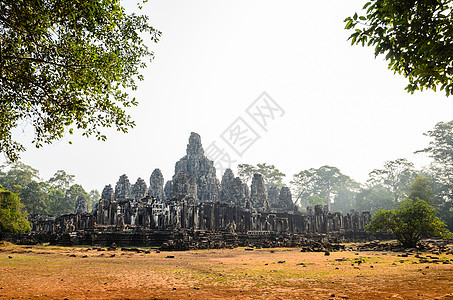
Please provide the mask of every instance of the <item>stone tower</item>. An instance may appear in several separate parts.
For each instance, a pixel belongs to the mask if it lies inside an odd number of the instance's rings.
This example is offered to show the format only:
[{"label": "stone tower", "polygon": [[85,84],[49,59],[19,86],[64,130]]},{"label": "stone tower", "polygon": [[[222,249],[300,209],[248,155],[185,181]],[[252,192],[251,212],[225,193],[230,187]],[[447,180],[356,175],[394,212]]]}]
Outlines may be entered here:
[{"label": "stone tower", "polygon": [[213,161],[209,160],[204,154],[204,151],[201,142],[201,136],[192,132],[189,139],[189,143],[187,146],[186,155],[177,162],[175,166],[175,173],[173,177],[173,183],[178,175],[181,173],[187,174],[189,178],[195,178],[197,189],[197,200],[201,202],[216,202],[219,198],[219,182],[216,176],[216,172]]},{"label": "stone tower", "polygon": [[153,197],[159,201],[161,201],[165,200],[164,193],[164,178],[160,169],[155,169],[152,173],[150,177],[150,183],[148,192],[149,196]]}]

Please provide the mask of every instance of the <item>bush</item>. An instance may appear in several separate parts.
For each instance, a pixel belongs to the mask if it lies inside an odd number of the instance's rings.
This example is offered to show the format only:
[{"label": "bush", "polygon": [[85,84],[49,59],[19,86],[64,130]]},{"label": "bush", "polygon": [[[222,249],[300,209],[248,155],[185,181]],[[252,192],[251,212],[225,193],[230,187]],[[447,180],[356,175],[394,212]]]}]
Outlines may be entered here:
[{"label": "bush", "polygon": [[14,234],[29,231],[31,228],[27,218],[26,212],[23,210],[23,206],[20,202],[18,195],[9,191],[5,190],[0,186],[0,236],[6,233],[10,233]]},{"label": "bush", "polygon": [[451,234],[446,227],[445,223],[440,220],[435,214],[435,209],[425,201],[416,198],[404,201],[397,209],[389,210],[380,210],[375,213],[367,226],[367,230],[371,232],[378,232],[382,230],[388,230],[393,233],[398,241],[406,248],[414,248],[422,238],[431,237],[450,238]]}]

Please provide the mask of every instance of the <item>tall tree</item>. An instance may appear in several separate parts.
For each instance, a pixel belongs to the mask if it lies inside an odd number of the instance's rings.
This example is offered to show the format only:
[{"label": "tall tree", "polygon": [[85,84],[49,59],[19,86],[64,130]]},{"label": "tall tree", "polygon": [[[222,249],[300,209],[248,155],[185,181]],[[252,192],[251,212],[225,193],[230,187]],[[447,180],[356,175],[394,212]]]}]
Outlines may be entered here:
[{"label": "tall tree", "polygon": [[21,162],[16,162],[14,163],[8,164],[0,166],[0,184],[6,189],[18,193],[22,187],[26,187],[30,182],[40,180],[39,175],[39,171]]},{"label": "tall tree", "polygon": [[436,201],[435,205],[440,215],[447,223],[449,228],[453,228],[453,121],[448,122],[440,122],[435,125],[434,129],[424,134],[432,139],[431,140],[427,148],[418,151],[415,153],[428,153],[433,160],[429,168],[430,176],[433,182],[433,191]]},{"label": "tall tree", "polygon": [[269,165],[265,163],[259,163],[255,166],[247,164],[238,164],[238,174],[243,182],[249,183],[253,177],[255,173],[261,174],[265,183],[268,188],[271,186],[276,186],[282,188],[283,184],[282,180],[286,175],[279,170],[273,165]]},{"label": "tall tree", "polygon": [[63,170],[58,170],[48,181],[53,187],[64,190],[68,189],[74,181],[75,176],[73,175],[68,174]]},{"label": "tall tree", "polygon": [[89,199],[90,199],[88,208],[89,208],[90,211],[97,204],[101,197],[101,195],[97,189],[96,189],[89,191]]},{"label": "tall tree", "polygon": [[403,1],[373,0],[367,2],[363,7],[365,14],[360,16],[356,13],[351,17],[345,19],[347,29],[354,31],[349,38],[353,44],[367,45],[375,47],[375,56],[385,55],[389,69],[408,78],[409,83],[405,89],[412,93],[416,90],[426,88],[436,91],[438,85],[449,96],[453,89],[453,72],[452,63],[453,59],[452,34],[452,27],[453,19],[452,8],[453,0]]},{"label": "tall tree", "polygon": [[359,192],[361,188],[361,184],[352,179],[348,177],[339,184],[331,209],[333,211],[338,211],[343,213],[347,213],[354,209],[356,209],[355,205],[356,205],[355,199],[358,192]]},{"label": "tall tree", "polygon": [[420,176],[416,178],[412,184],[409,189],[409,193],[408,198],[411,199],[415,199],[417,198],[426,201],[429,205],[434,205],[434,194],[432,190],[430,181],[428,177],[422,177]]},{"label": "tall tree", "polygon": [[373,213],[377,211],[382,209],[387,210],[393,209],[398,205],[394,201],[393,194],[386,188],[381,185],[375,185],[373,186],[365,187],[356,194],[355,197],[354,209],[361,211],[370,211]]},{"label": "tall tree", "polygon": [[28,213],[35,214],[46,214],[48,205],[47,200],[48,200],[42,184],[36,181],[32,181],[25,186],[21,189],[19,194],[21,201]]},{"label": "tall tree", "polygon": [[406,159],[402,158],[391,161],[384,162],[384,169],[376,169],[369,173],[368,185],[372,186],[377,185],[381,185],[386,188],[392,193],[393,197],[395,203],[399,202],[406,198],[410,186],[417,175],[415,171],[413,163],[410,162]]},{"label": "tall tree", "polygon": [[330,166],[323,166],[317,169],[312,168],[307,170],[303,170],[297,174],[294,175],[291,184],[294,191],[294,195],[296,195],[296,203],[302,206],[305,204],[310,204],[308,197],[315,195],[319,196],[325,204],[330,205],[338,195],[341,189],[345,189],[347,184],[353,182],[352,179],[342,173],[338,168]]},{"label": "tall tree", "polygon": [[72,1],[68,0],[59,1],[41,0],[31,1],[5,0],[0,2],[0,104],[0,152],[4,153],[9,160],[16,161],[25,147],[16,141],[11,132],[21,122],[25,120],[31,124],[35,133],[33,143],[37,148],[61,138],[67,132],[72,133],[76,128],[85,136],[94,135],[103,141],[107,137],[100,131],[105,127],[115,126],[119,131],[126,132],[135,125],[124,109],[138,103],[134,98],[129,98],[128,91],[136,89],[136,80],[142,80],[139,70],[147,66],[143,58],[153,58],[153,53],[144,42],[143,37],[155,42],[160,38],[161,33],[148,25],[148,16],[126,13],[119,0]]}]

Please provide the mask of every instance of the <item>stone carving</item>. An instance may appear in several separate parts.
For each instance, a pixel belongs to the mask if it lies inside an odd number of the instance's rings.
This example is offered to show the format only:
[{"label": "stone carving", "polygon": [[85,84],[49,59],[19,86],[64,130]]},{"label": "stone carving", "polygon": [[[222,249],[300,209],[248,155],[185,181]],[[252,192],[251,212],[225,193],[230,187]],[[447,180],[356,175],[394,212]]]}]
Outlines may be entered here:
[{"label": "stone carving", "polygon": [[173,182],[172,180],[168,180],[165,185],[164,190],[165,199],[169,200],[173,198],[173,194],[172,196],[173,190]]},{"label": "stone carving", "polygon": [[150,177],[150,183],[148,193],[149,196],[153,197],[157,200],[159,201],[163,201],[165,200],[164,193],[164,178],[162,174],[160,169],[155,169],[152,173]]},{"label": "stone carving", "polygon": [[275,185],[271,185],[268,189],[268,194],[267,192],[268,197],[269,205],[273,208],[279,207],[279,195],[280,191],[279,187]]},{"label": "stone carving", "polygon": [[127,175],[123,174],[119,179],[115,187],[114,200],[117,201],[124,201],[131,198],[131,186],[129,181]]},{"label": "stone carving", "polygon": [[83,214],[88,213],[88,204],[87,200],[84,196],[80,195],[76,200],[75,208],[75,212],[76,214],[79,213]]},{"label": "stone carving", "polygon": [[252,179],[252,182],[250,190],[251,190],[251,194],[250,199],[252,207],[257,209],[260,210],[267,210],[269,207],[269,203],[267,197],[266,189],[263,178],[261,174],[255,173]]},{"label": "stone carving", "polygon": [[238,177],[234,177],[232,170],[228,168],[225,172],[222,178],[221,190],[220,195],[220,201],[224,203],[232,204],[241,207],[246,207],[246,203],[249,198],[249,193],[247,185],[242,183],[241,179]]},{"label": "stone carving", "polygon": [[[126,175],[122,175],[116,184],[114,193],[111,185],[104,186],[101,198],[91,214],[87,213],[87,199],[82,196],[78,197],[75,206],[75,213],[54,218],[31,218],[33,232],[55,233],[61,237],[66,236],[66,241],[72,242],[74,235],[67,234],[75,231],[83,243],[113,239],[116,244],[137,243],[165,243],[171,246],[166,249],[172,249],[171,244],[184,244],[184,249],[189,249],[189,244],[198,239],[201,244],[213,244],[206,240],[207,235],[222,238],[222,248],[228,243],[236,244],[237,238],[251,237],[255,242],[260,237],[275,236],[275,247],[289,236],[323,234],[348,234],[355,237],[359,233],[365,233],[365,226],[370,222],[371,214],[367,212],[352,212],[346,215],[329,212],[328,206],[317,205],[313,208],[307,208],[307,213],[301,213],[296,210],[288,187],[277,188],[272,186],[267,190],[262,175],[254,174],[250,188],[228,168],[225,172],[220,189],[212,161],[208,160],[204,154],[199,134],[192,133],[187,148],[187,155],[176,163],[174,179],[167,181],[163,189],[164,180],[160,170],[156,169],[151,173],[149,193],[145,181],[140,178],[131,186]],[[87,232],[97,236],[86,240]],[[165,236],[178,236],[176,241],[172,238],[161,239]],[[277,237],[280,233],[285,235],[284,239]],[[230,234],[227,239],[224,234]],[[244,240],[244,245],[250,244]]]},{"label": "stone carving", "polygon": [[101,195],[101,199],[112,200],[114,199],[114,191],[111,185],[111,184],[107,185],[106,185],[103,190]]},{"label": "stone carving", "polygon": [[177,162],[175,166],[175,173],[173,177],[173,181],[179,173],[184,173],[195,178],[197,185],[197,200],[201,202],[214,202],[219,200],[219,182],[216,176],[216,171],[212,161],[205,156],[200,137],[197,133],[192,132],[190,136],[186,151],[186,155]]},{"label": "stone carving", "polygon": [[148,194],[148,190],[147,186],[145,182],[142,178],[138,178],[136,182],[136,183],[131,186],[131,197],[136,200],[139,200],[143,198]]},{"label": "stone carving", "polygon": [[294,209],[294,204],[292,200],[292,197],[290,189],[286,186],[283,186],[280,191],[279,198],[278,206],[284,210],[289,211]]},{"label": "stone carving", "polygon": [[192,200],[196,199],[197,191],[197,185],[194,176],[191,176],[184,173],[179,173],[173,181],[173,191],[172,193],[173,199],[179,200],[188,199],[192,199]]},{"label": "stone carving", "polygon": [[233,191],[234,175],[231,169],[227,168],[224,173],[222,177],[221,183],[220,200],[221,202],[228,203],[235,203],[235,200],[233,195]]}]

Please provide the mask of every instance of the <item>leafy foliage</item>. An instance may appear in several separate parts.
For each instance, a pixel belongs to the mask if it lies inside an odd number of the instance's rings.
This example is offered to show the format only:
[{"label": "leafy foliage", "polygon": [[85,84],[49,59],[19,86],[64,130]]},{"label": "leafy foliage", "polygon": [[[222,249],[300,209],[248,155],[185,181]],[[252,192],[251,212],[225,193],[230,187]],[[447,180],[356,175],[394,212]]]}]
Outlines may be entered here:
[{"label": "leafy foliage", "polygon": [[11,233],[14,234],[18,233],[25,232],[31,229],[27,217],[26,213],[23,209],[23,205],[21,204],[17,194],[13,193],[10,191],[4,190],[0,185],[0,235],[7,233]]},{"label": "leafy foliage", "polygon": [[383,169],[376,169],[371,172],[370,171],[368,183],[371,186],[377,185],[381,185],[386,188],[392,193],[395,203],[399,202],[406,198],[409,188],[416,176],[413,163],[410,162],[406,159],[403,158],[385,162]]},{"label": "leafy foliage", "polygon": [[415,199],[408,199],[401,203],[401,206],[393,210],[380,210],[374,214],[370,222],[367,226],[367,230],[374,232],[378,232],[382,230],[388,230],[394,234],[399,242],[405,247],[410,248],[414,248],[422,238],[432,236],[444,238],[451,238],[451,233],[446,229],[446,225],[436,216],[434,207],[430,206],[426,201],[417,198]]},{"label": "leafy foliage", "polygon": [[398,1],[378,0],[367,1],[363,8],[365,14],[360,16],[356,13],[351,17],[344,19],[346,29],[355,31],[349,37],[352,44],[374,46],[375,56],[384,55],[391,70],[406,77],[410,81],[405,90],[412,93],[416,90],[431,89],[435,91],[439,85],[448,97],[453,91],[453,82],[452,78],[453,72],[453,48],[451,47],[453,34],[452,0],[436,0],[420,1],[402,0]]},{"label": "leafy foliage", "polygon": [[265,163],[259,163],[255,166],[247,164],[238,164],[238,174],[243,182],[249,183],[253,177],[255,173],[261,174],[265,183],[267,187],[274,186],[281,187],[283,184],[282,180],[286,175],[279,170],[273,165],[269,165]]},{"label": "leafy foliage", "polygon": [[[296,201],[303,205],[302,203],[309,205],[314,202],[311,196],[316,195],[321,198],[323,203],[330,205],[331,202],[335,201],[336,197],[340,195],[340,190],[344,193],[349,190],[350,191],[355,187],[357,183],[347,176],[341,173],[338,168],[330,166],[323,166],[317,169],[312,168],[307,170],[303,170],[293,176],[291,183],[294,190],[294,195],[298,195]],[[341,198],[337,198],[339,202],[343,199]]]},{"label": "leafy foliage", "polygon": [[431,140],[427,148],[418,151],[415,153],[426,153],[434,160],[428,169],[428,174],[431,179],[435,205],[439,214],[447,223],[449,228],[453,228],[453,121],[448,122],[440,122],[435,125],[434,129],[424,134],[432,139]]},{"label": "leafy foliage", "polygon": [[379,210],[384,209],[393,209],[397,205],[394,201],[392,193],[386,188],[381,185],[376,185],[374,186],[366,187],[356,194],[355,199],[354,209],[361,211],[369,211],[373,213]]},{"label": "leafy foliage", "polygon": [[416,178],[412,184],[409,189],[409,193],[408,198],[411,199],[415,199],[417,198],[426,201],[429,205],[434,205],[434,195],[431,186],[429,178],[425,177],[420,177],[420,176]]},{"label": "leafy foliage", "polygon": [[123,109],[138,104],[134,98],[130,99],[127,91],[136,89],[136,79],[143,80],[138,70],[147,66],[143,58],[152,58],[153,54],[145,43],[142,37],[147,36],[151,41],[158,42],[161,33],[147,24],[149,17],[126,13],[119,0],[59,1],[39,0],[35,1],[13,0],[0,1],[0,104],[0,150],[12,161],[16,161],[24,147],[13,138],[12,131],[20,122],[25,121],[33,126],[35,133],[34,143],[37,148],[62,137],[67,130],[71,135],[74,129],[78,129],[86,136],[95,135],[98,139],[105,140],[106,136],[101,132],[101,128],[115,126],[118,131],[126,132],[135,124]]},{"label": "leafy foliage", "polygon": [[[64,170],[59,170],[47,181],[42,181],[39,177],[39,172],[33,168],[20,162],[16,162],[8,165],[4,165],[0,167],[0,183],[6,188],[12,190],[19,195],[22,203],[27,211],[32,214],[48,214],[57,216],[59,215],[73,213],[76,201],[79,196],[89,199],[88,193],[84,190],[82,186],[78,184],[74,184],[74,175],[67,174]],[[89,200],[89,208],[92,206]]]}]

